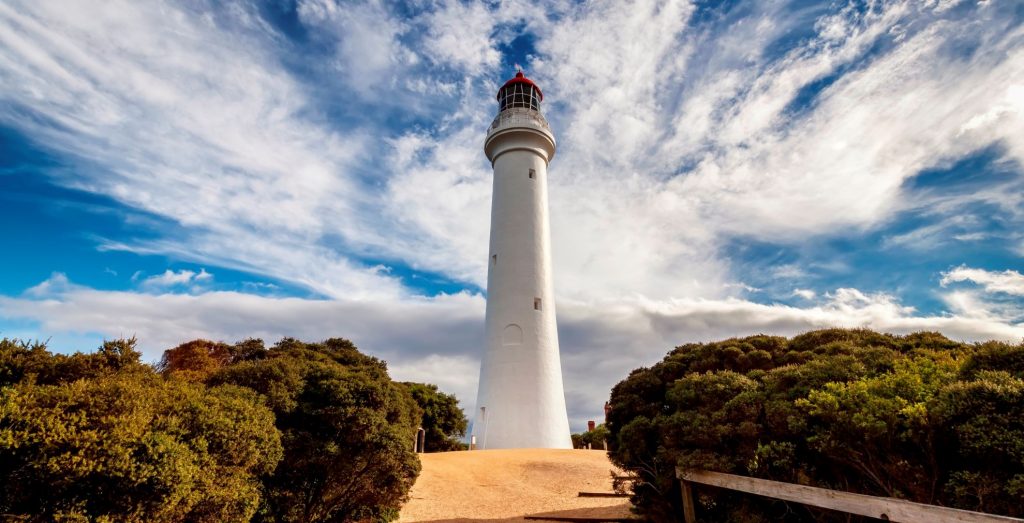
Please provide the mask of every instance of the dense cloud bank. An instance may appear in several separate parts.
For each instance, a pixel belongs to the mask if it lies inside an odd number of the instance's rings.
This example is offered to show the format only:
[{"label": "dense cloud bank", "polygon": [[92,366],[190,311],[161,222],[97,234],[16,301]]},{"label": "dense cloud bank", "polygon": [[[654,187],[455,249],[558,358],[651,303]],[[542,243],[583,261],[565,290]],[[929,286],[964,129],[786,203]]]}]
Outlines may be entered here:
[{"label": "dense cloud bank", "polygon": [[[59,275],[38,286],[29,296],[0,298],[0,315],[39,322],[42,332],[96,333],[105,337],[138,336],[145,358],[155,360],[165,350],[194,337],[234,341],[253,336],[272,341],[287,336],[309,339],[345,336],[370,354],[386,360],[395,379],[405,381],[430,381],[458,396],[467,412],[473,412],[482,343],[484,299],[478,295],[460,294],[397,301],[319,300],[265,297],[235,292],[209,292],[197,294],[150,294],[104,291],[75,286]],[[1009,324],[999,317],[923,316],[885,295],[866,295],[853,289],[840,289],[811,306],[765,305],[737,299],[679,299],[666,302],[643,299],[586,302],[565,300],[559,304],[559,328],[565,384],[572,425],[577,430],[589,419],[600,419],[602,406],[612,385],[636,367],[653,363],[668,349],[679,344],[761,333],[787,335],[823,327],[870,327],[889,332],[940,331],[953,338],[967,341],[1024,339],[1024,326]]]}]

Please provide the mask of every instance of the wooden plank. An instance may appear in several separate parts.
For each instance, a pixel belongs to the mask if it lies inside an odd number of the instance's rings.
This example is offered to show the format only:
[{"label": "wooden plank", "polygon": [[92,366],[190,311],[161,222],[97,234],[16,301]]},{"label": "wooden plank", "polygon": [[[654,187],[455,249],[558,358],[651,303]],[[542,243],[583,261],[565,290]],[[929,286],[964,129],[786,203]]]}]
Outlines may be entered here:
[{"label": "wooden plank", "polygon": [[633,518],[616,518],[598,517],[576,516],[558,516],[531,515],[522,517],[526,520],[549,521],[571,522],[578,523],[635,523],[640,520]]},{"label": "wooden plank", "polygon": [[677,476],[680,480],[739,491],[829,509],[901,523],[1023,523],[1022,519],[917,503],[893,498],[878,497],[768,480],[708,471],[677,469]]},{"label": "wooden plank", "polygon": [[692,487],[689,481],[681,480],[681,486],[685,523],[696,523],[695,508]]}]

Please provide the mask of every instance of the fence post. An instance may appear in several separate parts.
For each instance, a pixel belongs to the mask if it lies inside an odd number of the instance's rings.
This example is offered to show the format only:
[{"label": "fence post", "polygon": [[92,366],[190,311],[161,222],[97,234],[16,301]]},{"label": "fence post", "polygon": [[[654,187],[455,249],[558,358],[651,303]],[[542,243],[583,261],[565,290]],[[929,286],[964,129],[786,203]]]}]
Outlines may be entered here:
[{"label": "fence post", "polygon": [[417,453],[425,453],[425,431],[422,427],[417,430],[414,446],[414,451]]},{"label": "fence post", "polygon": [[683,505],[684,517],[686,523],[696,523],[695,510],[691,483],[685,480],[681,480],[681,489]]}]

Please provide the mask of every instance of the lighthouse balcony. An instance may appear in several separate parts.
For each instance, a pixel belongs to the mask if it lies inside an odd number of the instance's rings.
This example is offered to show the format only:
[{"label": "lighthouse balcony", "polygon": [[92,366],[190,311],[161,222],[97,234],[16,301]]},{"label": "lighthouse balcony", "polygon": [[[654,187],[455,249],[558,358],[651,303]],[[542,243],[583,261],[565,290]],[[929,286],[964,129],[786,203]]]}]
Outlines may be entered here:
[{"label": "lighthouse balcony", "polygon": [[551,134],[553,133],[548,123],[540,112],[534,109],[522,107],[513,107],[500,111],[491,124],[488,131],[488,138],[493,134],[499,131],[510,128],[519,127],[524,127],[531,128]]}]

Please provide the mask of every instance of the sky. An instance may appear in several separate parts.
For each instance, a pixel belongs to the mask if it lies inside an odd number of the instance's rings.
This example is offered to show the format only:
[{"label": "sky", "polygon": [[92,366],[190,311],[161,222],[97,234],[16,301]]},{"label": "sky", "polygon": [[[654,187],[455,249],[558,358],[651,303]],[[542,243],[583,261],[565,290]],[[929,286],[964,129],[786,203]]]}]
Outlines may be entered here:
[{"label": "sky", "polygon": [[565,388],[572,429],[600,419],[610,388],[635,368],[652,364],[677,345],[762,333],[788,335],[824,327],[867,327],[888,332],[939,331],[956,340],[1024,340],[1024,4],[1018,0],[820,1],[462,1],[186,0],[9,0],[0,8],[0,337],[46,340],[57,352],[92,351],[105,339],[136,336],[148,362],[183,341],[344,337],[387,362],[393,378],[438,383],[472,413],[483,345],[491,171],[481,145],[496,110],[495,91],[520,66],[545,92],[543,112],[555,131],[559,150],[549,168],[553,266]]}]

